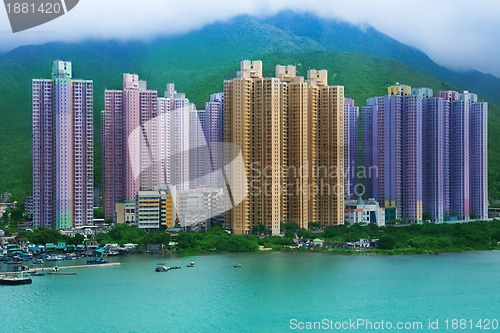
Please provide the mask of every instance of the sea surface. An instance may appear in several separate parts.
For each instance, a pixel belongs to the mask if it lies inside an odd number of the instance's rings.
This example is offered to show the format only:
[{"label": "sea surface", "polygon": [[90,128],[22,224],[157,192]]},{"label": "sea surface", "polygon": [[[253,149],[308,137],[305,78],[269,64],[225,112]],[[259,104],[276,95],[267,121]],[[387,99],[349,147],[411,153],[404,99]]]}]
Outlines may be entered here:
[{"label": "sea surface", "polygon": [[[207,255],[184,257],[161,255],[128,255],[110,259],[121,262],[121,266],[69,270],[78,273],[73,276],[49,276],[33,277],[32,285],[14,286],[0,286],[0,332],[306,332],[317,331],[346,332],[380,332],[384,331],[427,332],[463,332],[500,331],[494,320],[500,320],[500,250],[452,254],[395,256],[348,256],[317,253],[256,253]],[[160,262],[170,266],[179,265],[181,269],[159,273],[154,271],[156,264]],[[454,319],[467,321],[465,329],[452,329]],[[394,326],[398,323],[409,324],[422,322],[410,329],[399,329]],[[58,264],[76,265],[85,263],[82,259]],[[191,260],[195,260],[195,268],[185,267]],[[483,329],[489,319],[490,330]],[[351,326],[354,321],[361,326]],[[0,266],[5,271],[6,264]]]}]

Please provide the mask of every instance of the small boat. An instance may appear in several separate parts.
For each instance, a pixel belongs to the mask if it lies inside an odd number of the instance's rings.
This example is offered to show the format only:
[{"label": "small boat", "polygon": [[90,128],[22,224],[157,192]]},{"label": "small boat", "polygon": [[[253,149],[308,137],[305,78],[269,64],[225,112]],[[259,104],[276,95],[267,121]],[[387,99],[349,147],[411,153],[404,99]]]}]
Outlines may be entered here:
[{"label": "small boat", "polygon": [[117,249],[117,250],[120,256],[121,255],[128,254],[129,252],[129,250],[128,249],[124,247],[121,247]]},{"label": "small boat", "polygon": [[233,266],[236,268],[241,268],[242,267],[241,264],[238,264]]},{"label": "small boat", "polygon": [[160,263],[158,264],[157,265],[155,269],[156,272],[166,272],[171,269],[170,267],[166,266],[165,265],[165,264]]},{"label": "small boat", "polygon": [[67,272],[55,271],[51,271],[46,274],[53,275],[76,275],[76,272]]},{"label": "small boat", "polygon": [[92,258],[87,260],[87,264],[91,265],[94,264],[103,264],[108,262],[108,261],[102,258]]},{"label": "small boat", "polygon": [[28,277],[20,276],[8,276],[10,277],[5,276],[5,277],[0,278],[0,285],[17,285],[30,284],[32,283],[32,279]]}]

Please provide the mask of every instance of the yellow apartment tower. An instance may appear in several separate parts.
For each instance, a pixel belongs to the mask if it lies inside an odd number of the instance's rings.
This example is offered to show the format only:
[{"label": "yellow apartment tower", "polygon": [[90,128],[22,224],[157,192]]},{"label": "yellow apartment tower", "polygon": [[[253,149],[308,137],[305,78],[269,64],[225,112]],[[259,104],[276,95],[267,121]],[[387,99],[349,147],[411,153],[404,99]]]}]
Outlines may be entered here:
[{"label": "yellow apartment tower", "polygon": [[308,81],[318,86],[317,136],[316,177],[317,202],[316,211],[316,221],[323,225],[339,225],[344,223],[344,111],[344,86],[328,86],[327,75],[327,70],[308,70]]},{"label": "yellow apartment tower", "polygon": [[[265,225],[274,236],[280,234],[280,222],[293,222],[306,229],[309,222],[318,222],[324,225],[343,224],[344,209],[343,190],[343,86],[327,86],[327,70],[309,70],[307,80],[297,75],[295,66],[276,66],[276,77],[266,78],[262,77],[262,61],[243,60],[236,78],[224,82],[225,141],[233,143],[240,148],[243,157],[247,179],[239,179],[237,174],[228,174],[232,186],[245,186],[249,194],[242,202],[226,214],[227,221],[235,234],[248,234],[255,225]],[[329,171],[321,174],[325,166]]]}]

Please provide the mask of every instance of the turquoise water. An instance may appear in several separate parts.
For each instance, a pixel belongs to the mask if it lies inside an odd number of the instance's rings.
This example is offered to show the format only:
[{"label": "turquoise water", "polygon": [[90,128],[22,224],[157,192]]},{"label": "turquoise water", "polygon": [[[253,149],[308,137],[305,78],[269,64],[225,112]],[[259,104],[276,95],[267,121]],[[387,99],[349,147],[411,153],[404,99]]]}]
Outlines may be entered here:
[{"label": "turquoise water", "polygon": [[[400,256],[346,256],[312,253],[258,253],[213,255],[190,257],[172,257],[156,255],[131,255],[112,259],[122,262],[122,266],[84,269],[74,269],[76,276],[53,276],[33,277],[33,284],[24,286],[0,286],[0,332],[279,332],[310,331],[291,324],[290,320],[297,319],[295,323],[327,320],[342,321],[364,319],[374,322],[383,320],[394,322],[420,321],[424,323],[423,329],[405,330],[409,331],[432,332],[427,328],[428,320],[439,319],[440,331],[444,331],[444,319],[463,319],[500,319],[500,250],[455,254]],[[182,269],[161,273],[153,272],[157,262],[182,266]],[[356,330],[336,330],[344,332],[382,331],[359,326]],[[191,259],[196,263],[194,268],[185,267]],[[233,264],[241,264],[242,268],[234,268]],[[80,260],[69,264],[83,264]],[[467,329],[460,332],[481,331]]]}]

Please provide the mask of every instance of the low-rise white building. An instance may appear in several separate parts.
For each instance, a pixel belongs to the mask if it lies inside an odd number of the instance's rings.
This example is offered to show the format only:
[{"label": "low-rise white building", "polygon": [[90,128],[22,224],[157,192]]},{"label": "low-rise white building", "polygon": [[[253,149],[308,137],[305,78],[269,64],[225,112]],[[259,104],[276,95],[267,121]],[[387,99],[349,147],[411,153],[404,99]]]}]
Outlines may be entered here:
[{"label": "low-rise white building", "polygon": [[200,188],[187,191],[177,192],[178,207],[177,210],[180,226],[193,231],[205,231],[210,228],[213,223],[223,223],[223,213],[228,210],[230,204],[229,200],[222,189],[216,188],[205,188]]},{"label": "low-rise white building", "polygon": [[379,226],[385,226],[385,209],[379,205],[379,204],[375,199],[371,198],[366,201],[362,201],[361,197],[357,200],[345,200],[345,222],[351,224],[360,223],[375,224]]},{"label": "low-rise white building", "polygon": [[136,204],[135,200],[128,200],[123,203],[116,203],[115,205],[115,209],[116,223],[119,224],[126,224],[135,225],[136,221],[136,216],[135,212],[136,208]]},{"label": "low-rise white building", "polygon": [[176,209],[174,202],[173,194],[169,187],[165,189],[159,189],[152,191],[139,191],[136,196],[135,205],[136,205],[135,212],[135,220],[137,227],[144,229],[157,229],[162,226],[173,227],[175,223],[176,215]]}]

